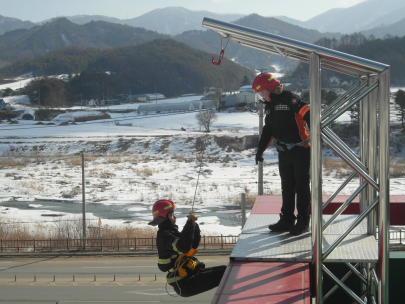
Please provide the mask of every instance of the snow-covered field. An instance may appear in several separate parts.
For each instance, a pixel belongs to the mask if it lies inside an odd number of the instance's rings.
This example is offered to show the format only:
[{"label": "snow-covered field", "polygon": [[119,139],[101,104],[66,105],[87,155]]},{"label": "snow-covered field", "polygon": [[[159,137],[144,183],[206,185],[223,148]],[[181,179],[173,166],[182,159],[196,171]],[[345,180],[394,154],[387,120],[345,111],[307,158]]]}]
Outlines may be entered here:
[{"label": "snow-covered field", "polygon": [[[39,125],[37,121],[17,120],[19,124],[2,123],[0,139],[0,218],[22,222],[40,222],[53,221],[81,213],[82,183],[81,153],[85,154],[85,169],[87,218],[102,218],[103,224],[116,225],[129,225],[139,228],[145,227],[151,218],[151,206],[157,199],[170,198],[176,202],[179,210],[178,224],[182,225],[195,197],[194,209],[199,217],[203,234],[218,235],[236,235],[240,233],[240,213],[237,209],[241,193],[246,193],[249,200],[253,200],[257,191],[257,167],[254,162],[255,149],[244,149],[242,143],[243,136],[258,133],[258,116],[247,112],[218,112],[218,119],[211,127],[212,132],[208,134],[201,132],[195,118],[195,113],[179,113],[144,115],[135,112],[125,113],[108,112],[112,119],[71,124],[75,117],[99,114],[100,108],[82,109],[73,113],[74,108],[68,108],[66,113],[60,115],[52,121]],[[277,151],[271,146],[265,153],[265,194],[280,194],[280,183],[277,164]],[[344,169],[324,170],[323,192],[331,195],[342,182],[346,173]],[[15,107],[28,113],[34,112],[27,104],[27,98],[23,96],[3,98]],[[391,194],[404,194],[404,177],[391,178]],[[179,102],[197,100],[202,96],[189,96],[157,102]],[[355,178],[341,194],[351,194],[360,182]],[[136,109],[137,104],[111,106],[106,110]],[[402,149],[397,149],[393,160],[404,159]],[[332,157],[332,152],[326,148],[323,152],[325,157]],[[342,115],[340,121],[350,121],[349,115]],[[392,123],[398,123],[393,112]],[[0,86],[9,88],[16,83]],[[59,123],[71,121],[63,126]]]}]

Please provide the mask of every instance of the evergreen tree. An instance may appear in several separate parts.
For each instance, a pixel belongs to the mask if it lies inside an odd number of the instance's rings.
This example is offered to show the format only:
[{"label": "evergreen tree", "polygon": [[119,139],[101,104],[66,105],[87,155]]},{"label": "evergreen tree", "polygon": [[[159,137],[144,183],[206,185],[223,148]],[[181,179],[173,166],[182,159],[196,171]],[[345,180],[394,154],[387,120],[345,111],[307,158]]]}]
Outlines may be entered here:
[{"label": "evergreen tree", "polygon": [[244,77],[240,85],[240,86],[244,86],[252,83],[246,74],[245,76],[244,74]]},{"label": "evergreen tree", "polygon": [[65,107],[66,105],[65,85],[63,81],[55,78],[42,77],[42,78],[31,80],[29,84],[25,87],[27,95],[31,97],[31,101],[40,105],[40,106],[50,108]]},{"label": "evergreen tree", "polygon": [[395,103],[397,104],[399,109],[398,108],[399,113],[397,113],[397,115],[399,119],[402,123],[402,128],[404,129],[405,111],[405,91],[401,90],[398,90],[395,94]]}]

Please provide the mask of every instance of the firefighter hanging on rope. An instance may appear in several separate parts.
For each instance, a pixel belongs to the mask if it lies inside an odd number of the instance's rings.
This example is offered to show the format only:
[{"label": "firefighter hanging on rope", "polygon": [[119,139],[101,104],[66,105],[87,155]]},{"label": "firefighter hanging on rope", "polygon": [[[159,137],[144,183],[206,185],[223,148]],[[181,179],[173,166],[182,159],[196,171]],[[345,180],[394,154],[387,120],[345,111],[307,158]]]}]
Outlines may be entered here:
[{"label": "firefighter hanging on rope", "polygon": [[201,236],[199,227],[196,222],[198,218],[194,213],[189,212],[188,219],[181,232],[179,232],[174,211],[176,207],[172,201],[168,200],[160,200],[154,203],[152,210],[153,221],[148,224],[154,226],[158,225],[159,229],[157,233],[157,245],[159,258],[158,263],[159,269],[163,272],[168,272],[167,277],[167,283],[172,286],[177,294],[183,297],[190,297],[209,290],[218,286],[227,266],[220,266],[208,268],[194,256],[200,243]]}]

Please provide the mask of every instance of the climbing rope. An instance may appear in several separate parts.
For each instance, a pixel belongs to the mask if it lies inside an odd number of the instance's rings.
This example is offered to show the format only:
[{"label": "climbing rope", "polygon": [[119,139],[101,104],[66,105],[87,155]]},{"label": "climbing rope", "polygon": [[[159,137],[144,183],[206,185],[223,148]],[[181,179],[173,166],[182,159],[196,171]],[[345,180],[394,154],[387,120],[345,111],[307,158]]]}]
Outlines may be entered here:
[{"label": "climbing rope", "polygon": [[197,182],[196,184],[194,197],[193,199],[191,212],[193,212],[194,208],[195,199],[196,197],[196,193],[199,181],[199,178],[201,173],[201,169],[203,161],[204,154],[207,144],[207,140],[208,134],[206,134],[205,137],[204,143],[202,151],[202,155],[200,161],[200,165],[198,175]]}]

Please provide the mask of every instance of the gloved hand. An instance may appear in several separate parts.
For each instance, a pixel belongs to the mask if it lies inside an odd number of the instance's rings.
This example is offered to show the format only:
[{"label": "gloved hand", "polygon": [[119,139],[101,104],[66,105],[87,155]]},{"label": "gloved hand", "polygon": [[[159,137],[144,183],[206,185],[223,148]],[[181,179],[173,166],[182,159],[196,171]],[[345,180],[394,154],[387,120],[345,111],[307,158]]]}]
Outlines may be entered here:
[{"label": "gloved hand", "polygon": [[188,216],[186,217],[192,221],[193,225],[195,225],[196,220],[197,222],[198,217],[192,212],[190,212]]},{"label": "gloved hand", "polygon": [[264,160],[262,156],[263,153],[258,151],[256,154],[255,158],[256,164],[257,166],[258,164],[259,160],[261,162],[265,161]]}]

